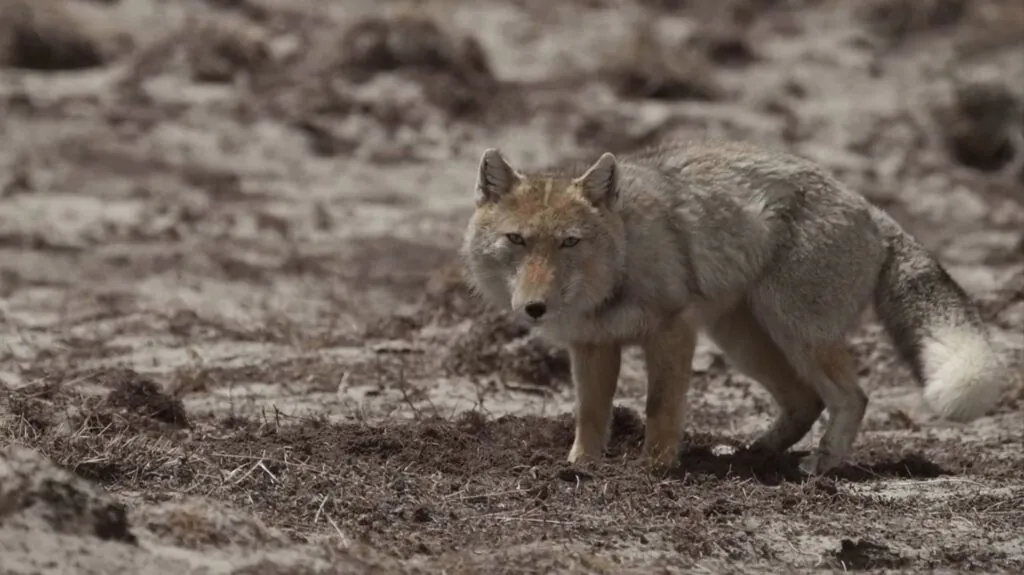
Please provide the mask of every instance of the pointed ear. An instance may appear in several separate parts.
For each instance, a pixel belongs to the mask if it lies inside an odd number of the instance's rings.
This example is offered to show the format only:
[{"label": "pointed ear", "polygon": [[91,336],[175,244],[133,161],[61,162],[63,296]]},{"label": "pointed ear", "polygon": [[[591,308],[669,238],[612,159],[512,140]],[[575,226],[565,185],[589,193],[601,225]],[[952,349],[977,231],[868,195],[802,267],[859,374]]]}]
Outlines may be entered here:
[{"label": "pointed ear", "polygon": [[581,176],[573,182],[579,188],[584,198],[595,206],[612,207],[618,198],[618,187],[619,171],[616,158],[612,153],[606,152]]},{"label": "pointed ear", "polygon": [[496,201],[509,192],[522,177],[517,173],[496,148],[488,148],[483,154],[480,161],[476,186],[476,202],[477,206]]}]

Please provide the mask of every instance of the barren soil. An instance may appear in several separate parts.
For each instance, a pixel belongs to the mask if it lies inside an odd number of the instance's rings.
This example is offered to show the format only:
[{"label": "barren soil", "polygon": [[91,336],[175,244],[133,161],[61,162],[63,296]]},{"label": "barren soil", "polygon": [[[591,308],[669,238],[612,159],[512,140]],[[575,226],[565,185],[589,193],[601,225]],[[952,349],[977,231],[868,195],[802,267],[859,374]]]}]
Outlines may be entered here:
[{"label": "barren soil", "polygon": [[1024,572],[1024,391],[1014,390],[991,415],[959,427],[934,418],[870,313],[853,341],[871,403],[850,464],[829,476],[807,480],[796,474],[795,462],[820,436],[820,425],[786,456],[761,460],[738,449],[769,424],[775,410],[766,391],[727,368],[719,352],[703,340],[696,358],[689,424],[677,469],[658,474],[641,468],[643,368],[634,349],[625,362],[607,458],[585,469],[568,466],[572,397],[566,356],[468,295],[455,254],[471,207],[476,164],[484,147],[497,147],[524,168],[587,161],[670,138],[739,137],[813,158],[890,212],[938,255],[1013,345],[1024,338],[1024,9],[1018,0],[942,0],[436,1],[415,3],[326,0],[0,0],[0,464],[0,573],[574,573],[880,571]]}]

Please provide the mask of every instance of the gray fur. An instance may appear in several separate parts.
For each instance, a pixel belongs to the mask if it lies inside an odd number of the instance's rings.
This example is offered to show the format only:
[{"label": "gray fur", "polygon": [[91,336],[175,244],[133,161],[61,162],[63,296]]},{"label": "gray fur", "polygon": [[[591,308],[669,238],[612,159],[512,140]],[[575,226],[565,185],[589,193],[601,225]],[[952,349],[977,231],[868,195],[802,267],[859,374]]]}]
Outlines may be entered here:
[{"label": "gray fur", "polygon": [[[842,345],[868,305],[874,303],[884,325],[919,380],[927,385],[924,350],[935,327],[957,328],[986,341],[988,336],[973,303],[937,262],[890,217],[810,161],[740,143],[701,143],[670,145],[618,158],[605,154],[588,173],[611,174],[618,191],[608,213],[595,216],[621,224],[592,230],[595,245],[617,246],[587,253],[588,262],[613,270],[614,281],[594,282],[592,297],[559,298],[557,290],[547,299],[551,313],[535,324],[545,335],[562,342],[642,342],[681,314],[693,325],[704,329],[723,348],[734,366],[765,384],[780,405],[779,420],[754,445],[784,451],[806,434],[824,406],[831,416],[818,448],[802,465],[810,473],[835,467],[851,449],[868,401],[850,368],[823,366],[822,357]],[[494,253],[495,238],[473,221],[463,247],[475,286],[495,305],[509,306],[509,279],[521,270],[501,264]],[[956,390],[956,401],[976,401],[989,407],[995,398],[967,398],[972,381],[942,383]],[[993,368],[978,377],[1003,377],[1005,373]]]},{"label": "gray fur", "polygon": [[880,274],[875,303],[880,320],[892,336],[895,345],[902,358],[907,362],[918,381],[924,383],[925,378],[921,355],[923,346],[931,329],[937,325],[958,326],[984,333],[985,329],[979,311],[962,288],[952,280],[947,271],[913,238],[906,234],[888,214],[876,209],[874,213],[875,219],[883,233],[889,248],[889,256]]}]

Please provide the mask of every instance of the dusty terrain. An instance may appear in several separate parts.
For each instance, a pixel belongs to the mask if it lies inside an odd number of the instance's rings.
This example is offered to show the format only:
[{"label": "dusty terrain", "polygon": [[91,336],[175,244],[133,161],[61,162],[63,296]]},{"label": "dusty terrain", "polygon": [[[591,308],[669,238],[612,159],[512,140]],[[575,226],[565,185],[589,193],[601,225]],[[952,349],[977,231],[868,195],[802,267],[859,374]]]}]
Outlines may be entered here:
[{"label": "dusty terrain", "polygon": [[[696,357],[690,426],[678,468],[660,476],[638,466],[644,374],[635,352],[626,361],[607,461],[582,470],[563,463],[572,439],[567,358],[467,295],[454,256],[469,211],[476,163],[483,148],[495,145],[520,164],[538,167],[620,152],[670,137],[732,137],[759,141],[816,159],[898,218],[936,252],[1014,344],[1024,337],[1024,9],[1016,0],[840,1],[437,1],[416,5],[326,0],[0,0],[0,378],[0,573],[466,573],[795,572],[813,570],[1024,571],[1024,391],[1011,393],[993,414],[963,427],[936,421],[870,315],[855,340],[870,410],[851,463],[832,476],[804,481],[795,471],[796,454],[763,461],[734,450],[769,424],[773,409],[766,392],[728,369],[715,349],[703,343]],[[819,426],[796,450],[816,442]]]}]

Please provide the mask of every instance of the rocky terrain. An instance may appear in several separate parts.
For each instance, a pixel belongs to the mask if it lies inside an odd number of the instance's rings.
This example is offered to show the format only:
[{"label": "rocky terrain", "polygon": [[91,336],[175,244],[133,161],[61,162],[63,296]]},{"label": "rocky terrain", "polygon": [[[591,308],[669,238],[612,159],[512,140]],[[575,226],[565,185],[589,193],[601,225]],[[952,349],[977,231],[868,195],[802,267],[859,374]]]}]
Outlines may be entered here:
[{"label": "rocky terrain", "polygon": [[794,462],[818,438],[821,423],[790,455],[766,460],[737,449],[772,421],[768,393],[728,368],[716,348],[703,341],[694,362],[691,416],[678,467],[662,475],[641,468],[643,369],[636,351],[626,357],[607,460],[583,469],[563,462],[573,439],[567,357],[472,297],[461,280],[456,253],[470,211],[477,160],[485,147],[497,147],[524,168],[594,160],[603,150],[620,153],[670,138],[737,137],[813,158],[891,213],[941,258],[1011,345],[1024,345],[1024,9],[1018,0],[565,0],[378,2],[358,0],[0,0],[0,527],[0,573],[175,574],[804,572],[817,570],[1022,572],[1024,563],[1024,390],[1012,391],[992,414],[964,426],[936,420],[870,314],[854,339],[863,387],[871,393],[866,421],[850,464],[825,478],[801,479]]}]

